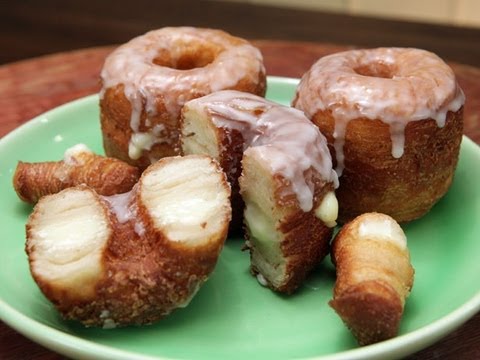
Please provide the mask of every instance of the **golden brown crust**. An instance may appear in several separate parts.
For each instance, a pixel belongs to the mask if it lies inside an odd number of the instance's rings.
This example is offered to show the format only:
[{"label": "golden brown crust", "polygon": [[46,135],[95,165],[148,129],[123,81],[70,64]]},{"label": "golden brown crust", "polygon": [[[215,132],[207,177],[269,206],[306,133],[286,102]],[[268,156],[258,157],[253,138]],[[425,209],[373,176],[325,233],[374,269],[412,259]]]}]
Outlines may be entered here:
[{"label": "golden brown crust", "polygon": [[[125,324],[148,324],[159,320],[183,304],[187,304],[196,291],[207,279],[214,268],[224,242],[214,238],[205,245],[200,247],[191,247],[170,241],[159,231],[155,229],[144,207],[138,203],[138,215],[143,221],[146,236],[141,237],[136,233],[132,222],[113,225],[117,230],[108,245],[105,255],[106,277],[98,283],[94,301],[64,304],[64,308],[59,309],[67,319],[81,320],[85,325],[102,326],[106,319],[101,317],[103,310],[108,309],[111,317],[118,326]],[[225,227],[218,237],[225,239],[228,226]]]},{"label": "golden brown crust", "polygon": [[19,162],[13,177],[13,186],[19,198],[28,203],[35,203],[43,196],[56,193],[69,187],[85,184],[94,189],[98,194],[107,196],[126,192],[130,190],[138,180],[140,176],[139,169],[117,159],[104,157],[89,152],[85,152],[76,155],[75,160],[70,164],[64,161],[32,163]]},{"label": "golden brown crust", "polygon": [[[434,120],[409,121],[405,129],[405,145],[403,157],[396,159],[391,156],[392,143],[389,126],[380,120],[358,119],[350,121],[347,127],[344,147],[345,165],[336,194],[339,202],[339,221],[344,223],[365,212],[380,212],[390,215],[399,222],[406,222],[414,220],[426,214],[432,207],[449,190],[458,160],[463,128],[463,106],[459,111],[448,113],[445,126],[440,128]],[[334,120],[328,112],[318,112],[312,119],[327,139],[334,163],[336,162],[333,144]]]},{"label": "golden brown crust", "polygon": [[374,281],[365,282],[349,288],[340,295],[331,300],[329,304],[338,314],[347,326],[352,332],[360,345],[366,345],[389,339],[396,336],[403,311],[403,306],[396,292],[387,284]]},{"label": "golden brown crust", "polygon": [[[19,161],[16,168],[13,178],[13,186],[18,197],[23,201],[29,203],[36,203],[42,196],[55,193],[61,190],[64,185],[60,178],[53,176],[62,165],[58,162],[45,162],[33,164]],[[40,176],[36,175],[38,174],[43,174]]]}]

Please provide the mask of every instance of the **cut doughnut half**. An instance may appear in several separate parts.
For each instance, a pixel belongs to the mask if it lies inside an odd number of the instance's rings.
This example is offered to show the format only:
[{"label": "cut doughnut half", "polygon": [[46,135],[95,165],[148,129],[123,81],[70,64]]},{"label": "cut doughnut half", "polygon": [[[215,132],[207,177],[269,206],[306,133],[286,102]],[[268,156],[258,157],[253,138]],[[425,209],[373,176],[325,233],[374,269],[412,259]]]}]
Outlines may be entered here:
[{"label": "cut doughnut half", "polygon": [[220,91],[185,103],[183,110],[181,126],[182,130],[182,148],[185,153],[198,153],[207,154],[217,159],[226,173],[232,188],[233,223],[238,224],[243,220],[246,233],[246,246],[251,252],[251,270],[261,283],[277,291],[291,293],[298,287],[307,275],[327,254],[329,242],[338,212],[334,191],[336,176],[332,169],[331,158],[325,140],[319,131],[300,111],[275,103],[254,95],[235,91]]},{"label": "cut doughnut half", "polygon": [[66,319],[78,320],[88,326],[101,326],[105,328],[133,324],[153,323],[177,308],[186,306],[213,270],[226,237],[229,222],[231,218],[230,188],[218,164],[207,156],[188,156],[162,159],[148,168],[132,191],[124,194],[104,197],[85,186],[66,189],[57,194],[44,197],[37,204],[27,224],[27,240],[26,247],[32,275],[42,291]]},{"label": "cut doughnut half", "polygon": [[[246,228],[246,245],[250,251],[251,261],[251,273],[257,277],[259,283],[280,292],[291,293],[298,288],[311,270],[324,259],[329,250],[329,243],[332,233],[332,227],[326,226],[325,221],[330,225],[336,218],[338,210],[332,184],[320,186],[316,186],[315,207],[308,212],[303,212],[295,201],[283,195],[287,186],[286,180],[277,174],[272,174],[268,161],[257,152],[255,148],[251,148],[246,151],[242,161],[243,170],[240,182],[242,196],[245,203],[244,220]],[[323,218],[332,220],[322,220],[319,216],[320,211]]]}]

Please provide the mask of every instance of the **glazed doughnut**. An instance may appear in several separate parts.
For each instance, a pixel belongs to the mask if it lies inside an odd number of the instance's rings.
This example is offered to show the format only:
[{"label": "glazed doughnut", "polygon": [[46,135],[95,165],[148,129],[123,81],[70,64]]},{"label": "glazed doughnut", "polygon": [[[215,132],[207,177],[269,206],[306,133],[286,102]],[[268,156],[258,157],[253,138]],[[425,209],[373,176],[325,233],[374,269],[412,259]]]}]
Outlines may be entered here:
[{"label": "glazed doughnut", "polygon": [[178,139],[179,134],[178,121],[183,104],[191,99],[224,89],[236,89],[264,96],[266,88],[266,78],[261,52],[246,41],[219,30],[185,27],[177,28],[164,28],[146,33],[119,47],[108,56],[101,72],[102,88],[100,95],[101,123],[105,152],[109,156],[118,158],[143,169],[159,158],[178,154],[180,150]]},{"label": "glazed doughnut", "polygon": [[251,256],[251,271],[264,284],[277,291],[291,293],[299,286],[311,269],[321,261],[327,253],[338,210],[334,192],[338,179],[332,168],[332,163],[325,139],[315,126],[298,110],[280,105],[251,94],[229,90],[218,92],[186,102],[182,112],[182,147],[185,154],[196,153],[209,155],[219,161],[232,187],[232,208],[243,209],[242,198],[245,204],[244,219],[247,240],[246,244]]},{"label": "glazed doughnut", "polygon": [[457,82],[452,69],[433,53],[423,50],[408,48],[379,48],[367,50],[354,50],[330,55],[320,59],[301,79],[293,105],[304,112],[320,129],[327,138],[337,172],[341,176],[337,195],[340,208],[339,221],[344,222],[362,213],[374,211],[388,214],[400,222],[411,221],[424,215],[447,191],[452,181],[458,158],[463,128],[463,113],[464,95]]}]

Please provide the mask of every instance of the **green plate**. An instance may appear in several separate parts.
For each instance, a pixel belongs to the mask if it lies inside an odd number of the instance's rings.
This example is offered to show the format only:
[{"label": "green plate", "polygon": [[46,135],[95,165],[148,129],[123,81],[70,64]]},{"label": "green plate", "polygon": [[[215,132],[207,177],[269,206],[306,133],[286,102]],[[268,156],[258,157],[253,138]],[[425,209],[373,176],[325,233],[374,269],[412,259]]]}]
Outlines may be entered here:
[{"label": "green plate", "polygon": [[[357,359],[398,358],[428,346],[460,325],[480,310],[480,283],[477,278],[480,273],[480,186],[480,148],[467,138],[463,139],[460,161],[452,188],[427,216],[405,227],[416,275],[414,288],[408,301],[398,337],[375,345],[359,348],[351,335],[327,303],[331,299],[335,273],[327,259],[308,279],[298,293],[290,297],[280,296],[261,286],[249,274],[249,255],[241,251],[242,239],[229,239],[212,276],[187,308],[179,310],[155,325],[109,330],[85,328],[73,322],[64,322],[39,290],[30,275],[24,248],[24,226],[31,209],[16,197],[11,184],[12,174],[18,160],[37,161],[60,159],[65,149],[77,143],[85,143],[96,152],[102,152],[97,96],[91,96],[65,105],[41,115],[0,140],[0,223],[2,231],[0,245],[0,316],[3,321],[26,336],[51,349],[73,358],[122,359],[186,359],[280,359],[299,358],[330,359]],[[287,105],[293,95],[297,80],[271,77],[267,97]]]}]

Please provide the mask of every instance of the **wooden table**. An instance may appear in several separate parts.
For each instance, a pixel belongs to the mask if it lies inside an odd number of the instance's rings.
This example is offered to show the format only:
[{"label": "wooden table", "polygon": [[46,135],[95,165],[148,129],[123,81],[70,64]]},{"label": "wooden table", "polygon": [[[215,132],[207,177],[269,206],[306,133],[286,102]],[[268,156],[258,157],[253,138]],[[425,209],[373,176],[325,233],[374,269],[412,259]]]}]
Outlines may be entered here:
[{"label": "wooden table", "polygon": [[[465,134],[480,145],[480,68],[480,52],[478,44],[480,30],[464,29],[336,15],[262,7],[242,4],[229,4],[188,0],[159,2],[171,12],[155,23],[152,19],[152,11],[146,12],[143,21],[124,24],[123,17],[130,13],[132,18],[139,14],[131,6],[111,8],[108,19],[98,17],[104,2],[85,1],[74,5],[54,0],[46,0],[38,4],[26,2],[11,4],[0,13],[0,29],[9,25],[8,32],[0,31],[0,47],[13,50],[1,52],[0,63],[33,56],[37,57],[0,66],[0,108],[2,112],[0,119],[0,138],[36,115],[68,101],[97,92],[99,88],[98,76],[105,56],[111,51],[112,46],[91,47],[79,50],[61,52],[41,57],[40,54],[89,46],[107,44],[123,41],[148,29],[166,25],[176,25],[181,21],[187,24],[223,28],[238,35],[253,38],[270,38],[254,42],[262,50],[269,75],[300,77],[316,59],[326,54],[356,46],[369,46],[386,45],[423,47],[435,51],[451,63],[468,98],[465,108]],[[453,333],[432,346],[408,358],[410,359],[480,359],[480,314],[477,315]],[[0,322],[0,359],[31,359],[54,360],[62,357],[32,342]],[[86,20],[81,16],[87,9],[97,15],[90,20],[91,27],[104,30],[96,41],[89,31],[82,37],[72,29],[81,26]],[[50,12],[55,8],[70,22],[69,26],[55,22]],[[182,15],[170,7],[176,5],[190,6],[191,11]],[[67,27],[70,35],[67,42],[64,33],[56,33]],[[136,4],[148,3],[150,7],[155,7],[152,1],[140,0]],[[207,15],[197,15],[205,7],[209,9]],[[26,38],[31,42],[31,48],[25,45]],[[242,17],[250,22],[246,25],[241,21]],[[204,7],[197,10],[199,2]],[[105,22],[103,28],[100,19]],[[285,40],[271,40],[277,38]]]}]

